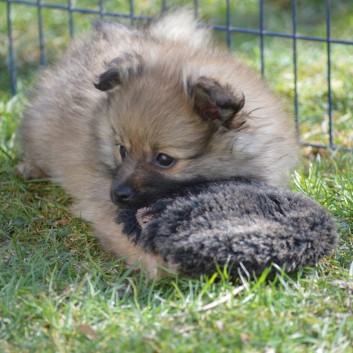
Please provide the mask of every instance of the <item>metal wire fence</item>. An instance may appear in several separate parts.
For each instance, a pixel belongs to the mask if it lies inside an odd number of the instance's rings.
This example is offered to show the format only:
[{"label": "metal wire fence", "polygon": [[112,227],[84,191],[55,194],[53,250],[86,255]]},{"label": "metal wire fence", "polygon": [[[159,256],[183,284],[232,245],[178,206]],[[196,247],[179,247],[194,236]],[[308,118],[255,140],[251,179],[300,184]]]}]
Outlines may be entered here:
[{"label": "metal wire fence", "polygon": [[[257,0],[256,7],[258,19],[258,28],[249,28],[245,26],[235,26],[232,18],[237,10],[237,5],[230,0],[223,0],[222,5],[224,18],[221,24],[213,23],[212,25],[215,30],[222,33],[229,48],[233,48],[234,34],[252,35],[258,39],[259,61],[259,69],[265,78],[268,65],[265,54],[267,38],[281,38],[290,42],[292,51],[287,54],[291,56],[292,84],[293,113],[299,138],[302,145],[317,148],[323,148],[352,150],[351,141],[344,143],[337,143],[334,138],[336,130],[333,114],[334,107],[333,100],[332,59],[332,45],[353,46],[353,40],[345,38],[333,38],[331,33],[332,17],[332,7],[331,0],[327,0],[321,3],[324,15],[322,21],[325,27],[324,35],[306,35],[298,32],[298,0],[286,0],[287,6],[290,1],[290,31],[283,32],[266,29],[266,21],[265,0]],[[21,5],[24,14],[28,8],[34,8],[37,12],[37,18],[36,23],[32,23],[38,30],[39,65],[44,66],[47,62],[47,44],[44,25],[45,18],[43,11],[52,10],[64,12],[67,16],[67,25],[70,39],[74,37],[76,23],[75,14],[92,15],[102,18],[115,18],[133,23],[148,18],[143,12],[136,13],[136,5],[138,0],[126,0],[122,6],[122,1],[117,1],[112,11],[112,0],[91,0],[96,3],[95,7],[77,4],[72,0],[54,0],[50,1],[40,0],[0,0],[5,5],[6,11],[7,51],[7,67],[9,74],[9,90],[16,95],[19,64],[16,57],[14,31],[13,10]],[[324,93],[320,98],[326,102],[325,122],[327,139],[325,143],[303,141],[300,135],[300,126],[303,119],[300,112],[298,69],[298,60],[299,50],[297,45],[302,42],[321,43],[325,46],[326,73],[322,88]],[[219,6],[213,1],[192,0],[183,3],[193,6],[196,16],[203,11],[203,6]],[[165,0],[160,0],[158,6],[161,11],[171,5]],[[353,107],[353,102],[348,109]],[[351,135],[347,135],[349,140]]]}]

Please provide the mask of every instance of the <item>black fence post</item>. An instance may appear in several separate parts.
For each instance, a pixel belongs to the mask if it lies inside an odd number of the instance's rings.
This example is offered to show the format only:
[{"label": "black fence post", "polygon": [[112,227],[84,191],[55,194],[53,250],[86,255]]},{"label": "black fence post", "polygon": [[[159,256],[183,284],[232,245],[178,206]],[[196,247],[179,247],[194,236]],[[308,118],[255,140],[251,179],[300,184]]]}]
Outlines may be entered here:
[{"label": "black fence post", "polygon": [[297,54],[297,0],[292,0],[292,21],[293,43],[293,59],[294,93],[294,106],[295,120],[295,124],[297,135],[297,140],[300,141],[300,137],[299,114],[299,109],[298,86],[298,77]]},{"label": "black fence post", "polygon": [[333,132],[332,109],[332,103],[331,80],[331,0],[326,0],[326,22],[327,56],[327,91],[328,107],[329,129],[329,144],[330,148],[334,148],[333,136]]},{"label": "black fence post", "polygon": [[8,57],[9,67],[10,77],[11,91],[12,95],[16,95],[16,72],[14,55],[13,40],[12,20],[11,15],[11,4],[9,0],[6,0],[6,8],[7,24],[8,46],[9,53]]}]

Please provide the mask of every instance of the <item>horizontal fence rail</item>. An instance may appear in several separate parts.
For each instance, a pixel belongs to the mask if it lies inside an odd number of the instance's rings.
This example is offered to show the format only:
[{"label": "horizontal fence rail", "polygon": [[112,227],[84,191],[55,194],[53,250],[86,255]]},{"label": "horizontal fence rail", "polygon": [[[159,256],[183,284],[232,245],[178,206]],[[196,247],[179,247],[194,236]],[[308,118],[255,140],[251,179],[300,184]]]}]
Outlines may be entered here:
[{"label": "horizontal fence rail", "polygon": [[[321,43],[326,44],[326,72],[325,93],[327,90],[328,144],[314,143],[301,141],[301,145],[320,149],[338,149],[352,151],[352,146],[341,146],[334,143],[334,134],[335,130],[333,119],[332,88],[332,45],[338,45],[353,46],[353,40],[337,38],[331,38],[332,7],[331,0],[322,3],[325,8],[325,21],[326,31],[325,36],[317,36],[305,35],[298,33],[298,0],[291,0],[292,21],[291,25],[292,29],[291,33],[265,30],[265,23],[266,16],[265,7],[265,0],[258,0],[258,10],[259,28],[246,28],[233,26],[231,22],[232,14],[236,11],[236,7],[231,0],[224,0],[225,10],[225,24],[211,24],[213,29],[224,33],[228,47],[232,47],[233,34],[237,33],[255,36],[259,38],[260,61],[260,73],[266,78],[266,64],[265,53],[266,47],[265,38],[282,38],[292,41],[292,54],[293,76],[293,109],[298,137],[300,142],[300,124],[298,76],[298,43],[303,41]],[[11,93],[16,95],[17,85],[16,55],[14,45],[12,10],[15,6],[29,7],[37,9],[37,21],[40,56],[39,66],[45,66],[47,62],[45,36],[43,22],[43,10],[55,10],[67,12],[68,18],[68,28],[70,37],[73,38],[75,33],[75,27],[74,14],[82,14],[95,15],[101,18],[116,18],[134,22],[148,19],[150,17],[135,13],[135,5],[139,0],[126,0],[129,9],[128,13],[123,13],[118,11],[106,11],[105,6],[110,0],[96,0],[97,9],[75,6],[74,0],[63,0],[61,4],[54,3],[41,0],[0,0],[0,4],[5,2],[6,6],[7,36],[8,40],[7,51],[7,65],[10,77],[9,82]],[[192,6],[197,17],[202,8],[198,0],[184,2]],[[161,0],[160,5],[161,12],[170,5],[166,0]]]}]

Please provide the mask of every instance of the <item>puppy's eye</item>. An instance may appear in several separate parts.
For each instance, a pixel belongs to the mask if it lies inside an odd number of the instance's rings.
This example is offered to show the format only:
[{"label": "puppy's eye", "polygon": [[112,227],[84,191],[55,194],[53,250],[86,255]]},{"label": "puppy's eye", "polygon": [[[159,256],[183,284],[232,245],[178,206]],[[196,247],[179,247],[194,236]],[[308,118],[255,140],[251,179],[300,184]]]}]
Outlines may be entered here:
[{"label": "puppy's eye", "polygon": [[159,153],[156,158],[155,163],[159,166],[163,168],[167,168],[170,167],[174,164],[176,160],[172,157],[168,155],[163,153]]},{"label": "puppy's eye", "polygon": [[124,145],[120,145],[119,150],[122,161],[123,160],[127,157],[127,151],[125,146]]}]

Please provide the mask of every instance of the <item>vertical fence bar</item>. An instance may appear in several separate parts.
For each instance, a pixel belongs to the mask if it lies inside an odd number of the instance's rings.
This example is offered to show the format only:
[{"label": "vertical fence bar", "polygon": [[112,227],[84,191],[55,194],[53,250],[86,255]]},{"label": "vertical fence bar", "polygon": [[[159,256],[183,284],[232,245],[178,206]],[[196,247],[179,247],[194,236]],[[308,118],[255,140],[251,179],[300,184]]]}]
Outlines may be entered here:
[{"label": "vertical fence bar", "polygon": [[167,0],[162,0],[162,9],[163,11],[167,9]]},{"label": "vertical fence bar", "polygon": [[265,66],[264,47],[264,0],[260,0],[259,12],[260,28],[260,46],[261,66],[261,72],[263,78],[265,75]]},{"label": "vertical fence bar", "polygon": [[194,14],[195,18],[198,18],[199,16],[199,9],[198,0],[194,0]]},{"label": "vertical fence bar", "polygon": [[105,8],[104,5],[104,0],[99,0],[99,11],[100,19],[103,19],[104,17]]},{"label": "vertical fence bar", "polygon": [[68,11],[69,25],[69,29],[70,39],[73,39],[74,37],[74,27],[73,10],[73,4],[72,0],[68,0]]},{"label": "vertical fence bar", "polygon": [[295,124],[297,136],[297,140],[300,141],[299,118],[298,94],[298,76],[297,53],[297,37],[296,39],[297,33],[297,0],[292,0],[292,21],[293,43],[293,62],[294,84],[294,102],[295,120]]},{"label": "vertical fence bar", "polygon": [[327,62],[327,87],[328,91],[327,95],[328,103],[329,130],[329,142],[330,148],[334,148],[333,137],[333,132],[332,109],[332,101],[331,78],[331,0],[326,0],[326,28]]},{"label": "vertical fence bar", "polygon": [[130,5],[130,22],[132,26],[134,22],[134,10],[135,12],[134,0],[131,0],[129,1]]},{"label": "vertical fence bar", "polygon": [[43,5],[42,0],[37,0],[38,20],[38,31],[39,35],[40,55],[40,62],[41,66],[47,65],[46,64],[46,59],[45,44],[43,28],[43,13],[42,15]]},{"label": "vertical fence bar", "polygon": [[6,1],[7,21],[7,27],[8,37],[9,45],[8,43],[9,57],[9,67],[10,75],[11,91],[12,95],[16,95],[16,72],[14,56],[13,39],[12,22],[11,9],[11,5],[9,1]]},{"label": "vertical fence bar", "polygon": [[231,48],[231,33],[230,29],[231,25],[231,13],[230,4],[230,0],[227,0],[226,3],[226,32],[227,30],[226,36],[227,46],[230,50]]}]

